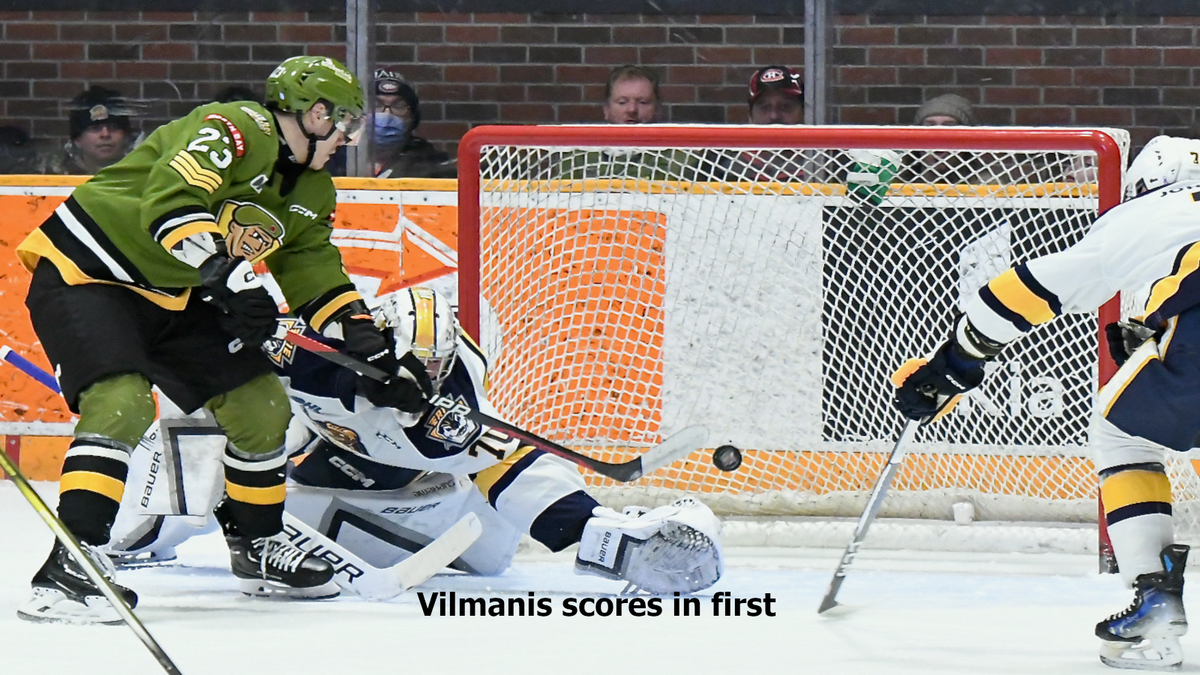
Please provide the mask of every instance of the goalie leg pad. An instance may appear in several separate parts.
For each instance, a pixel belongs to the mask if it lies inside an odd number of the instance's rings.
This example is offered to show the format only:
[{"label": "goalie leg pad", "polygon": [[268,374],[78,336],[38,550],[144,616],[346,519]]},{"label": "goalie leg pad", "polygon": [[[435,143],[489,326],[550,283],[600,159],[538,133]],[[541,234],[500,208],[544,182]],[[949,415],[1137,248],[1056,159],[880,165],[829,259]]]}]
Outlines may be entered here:
[{"label": "goalie leg pad", "polygon": [[623,513],[604,507],[597,507],[584,529],[575,566],[577,573],[627,581],[630,586],[655,594],[664,594],[676,592],[691,593],[710,587],[719,580],[723,571],[723,555],[720,540],[720,523],[708,507],[690,498],[685,498],[647,512],[631,509]]}]

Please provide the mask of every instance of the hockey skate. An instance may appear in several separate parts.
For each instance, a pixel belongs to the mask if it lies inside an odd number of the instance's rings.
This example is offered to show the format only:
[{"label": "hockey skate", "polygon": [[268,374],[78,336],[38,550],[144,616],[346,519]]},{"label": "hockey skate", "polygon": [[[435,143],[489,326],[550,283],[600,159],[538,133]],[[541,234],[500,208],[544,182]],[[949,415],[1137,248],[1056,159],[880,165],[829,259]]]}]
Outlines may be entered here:
[{"label": "hockey skate", "polygon": [[230,551],[232,572],[239,579],[242,592],[251,596],[281,599],[324,599],[336,597],[341,591],[332,580],[335,570],[327,560],[308,554],[292,544],[282,532],[271,537],[253,538],[243,535],[228,513],[226,500],[221,500],[214,509],[214,515],[224,535]]},{"label": "hockey skate", "polygon": [[1101,638],[1100,660],[1113,668],[1145,670],[1175,670],[1180,668],[1183,658],[1179,637],[1185,634],[1188,628],[1182,597],[1184,574],[1189,547],[1180,543],[1165,547],[1160,555],[1165,571],[1139,575],[1134,582],[1135,598],[1127,609],[1097,624],[1096,635]]},{"label": "hockey skate", "polygon": [[[99,624],[116,625],[125,622],[85,572],[81,565],[57,539],[49,557],[32,579],[33,597],[17,610],[18,618],[35,622],[79,624]],[[107,555],[86,544],[82,544],[83,549],[110,582],[114,579],[115,570]],[[113,587],[131,608],[137,605],[137,595],[132,590],[113,583]]]},{"label": "hockey skate", "polygon": [[247,595],[263,597],[305,599],[322,599],[336,597],[340,592],[338,586],[332,580],[335,568],[327,561],[309,554],[292,544],[283,533],[269,537],[253,538],[245,537],[227,537],[231,558],[231,568],[235,576],[241,580],[241,590]]},{"label": "hockey skate", "polygon": [[720,523],[706,506],[690,498],[684,498],[666,506],[647,511],[637,507],[628,507],[623,514],[604,507],[597,507],[586,525],[581,539],[575,567],[577,573],[627,581],[626,593],[636,589],[655,594],[678,592],[689,593],[708,588],[720,578],[723,568],[723,558],[719,539]]}]

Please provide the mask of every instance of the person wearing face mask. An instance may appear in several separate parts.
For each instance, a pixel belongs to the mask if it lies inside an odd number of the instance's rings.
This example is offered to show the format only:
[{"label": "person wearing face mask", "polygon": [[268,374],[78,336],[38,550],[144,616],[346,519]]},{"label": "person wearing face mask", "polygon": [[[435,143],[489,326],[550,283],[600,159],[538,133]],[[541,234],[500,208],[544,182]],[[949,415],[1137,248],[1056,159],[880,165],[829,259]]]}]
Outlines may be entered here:
[{"label": "person wearing face mask", "polygon": [[[297,548],[283,534],[285,435],[291,416],[289,400],[261,345],[278,330],[279,308],[252,268],[260,260],[269,269],[293,311],[326,337],[343,340],[346,350],[394,375],[388,382],[358,381],[355,389],[370,402],[423,413],[431,387],[424,369],[394,354],[388,337],[377,328],[330,238],[335,189],[325,166],[339,146],[356,142],[363,126],[364,98],[361,84],[344,65],[328,57],[302,56],[286,60],[267,76],[264,105],[248,101],[206,104],[154,131],[136,150],[83,183],[16,248],[18,257],[32,276],[26,302],[32,323],[70,409],[80,416],[62,466],[58,514],[100,568],[111,573],[97,547],[107,543],[123,495],[132,450],[156,416],[153,385],[188,413],[204,407],[227,434],[222,461],[230,515],[239,536],[229,540],[232,570],[247,595],[326,598],[337,594],[332,565]],[[17,609],[18,617],[36,622],[113,623],[121,619],[64,546],[57,543],[31,581],[32,598]],[[131,607],[138,599],[132,589],[115,587]]]},{"label": "person wearing face mask", "polygon": [[375,71],[375,106],[372,118],[375,176],[381,178],[457,178],[456,162],[445,153],[435,148],[431,142],[414,134],[421,120],[419,100],[415,90],[395,71],[381,68]]}]

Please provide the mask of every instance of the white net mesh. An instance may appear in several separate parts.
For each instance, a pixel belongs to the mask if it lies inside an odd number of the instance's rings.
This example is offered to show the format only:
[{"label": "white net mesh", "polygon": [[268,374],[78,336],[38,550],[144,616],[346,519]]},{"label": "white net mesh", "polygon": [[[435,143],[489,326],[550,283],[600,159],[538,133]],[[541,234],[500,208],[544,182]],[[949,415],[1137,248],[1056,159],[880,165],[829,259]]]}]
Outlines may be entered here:
[{"label": "white net mesh", "polygon": [[[897,132],[897,166],[881,160],[883,184],[847,193],[847,177],[869,182],[870,162],[847,148],[862,147],[862,129],[778,128],[764,146],[748,149],[736,130],[717,127],[706,132],[685,127],[688,140],[638,129],[620,146],[583,127],[572,144],[534,140],[488,143],[480,149],[479,223],[481,344],[491,356],[492,400],[503,415],[548,438],[610,460],[623,460],[690,424],[707,425],[711,444],[731,443],[742,449],[745,463],[733,473],[715,469],[708,449],[634,484],[617,486],[592,474],[586,478],[609,502],[659,504],[684,492],[698,494],[720,514],[777,516],[857,516],[903,423],[890,405],[889,375],[907,358],[929,352],[947,337],[954,314],[966,296],[1009,265],[1070,246],[1085,233],[1099,210],[1101,190],[1120,188],[1097,184],[1098,168],[1122,155],[1011,136],[1006,146],[981,132],[974,149],[911,129]],[[940,422],[919,434],[882,508],[882,517],[950,519],[954,502],[970,501],[978,520],[1096,522],[1095,478],[1086,456],[1087,418],[1098,379],[1098,324],[1093,315],[1064,317],[1004,351],[983,386]]]}]

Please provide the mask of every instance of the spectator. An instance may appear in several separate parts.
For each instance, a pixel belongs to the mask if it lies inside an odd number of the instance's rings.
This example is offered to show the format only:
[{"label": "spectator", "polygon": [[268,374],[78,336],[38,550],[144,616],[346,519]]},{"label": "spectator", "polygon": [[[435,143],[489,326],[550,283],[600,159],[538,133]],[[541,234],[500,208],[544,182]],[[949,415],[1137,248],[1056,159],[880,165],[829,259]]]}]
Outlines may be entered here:
[{"label": "spectator", "polygon": [[977,122],[972,106],[964,97],[954,94],[943,94],[927,101],[917,110],[914,124],[922,126],[976,126]]},{"label": "spectator", "polygon": [[68,175],[73,174],[93,174],[123,158],[133,148],[133,136],[130,121],[130,108],[120,93],[100,86],[94,86],[72,99],[69,107],[70,139],[61,149],[41,158],[39,162],[39,173]]},{"label": "spectator", "polygon": [[[549,159],[544,177],[577,179],[592,178],[635,178],[647,180],[696,180],[697,154],[664,148],[652,150],[626,150],[575,151],[553,154]],[[611,124],[644,124],[656,121],[659,107],[659,78],[655,72],[647,68],[634,65],[622,65],[611,70],[607,80],[603,108],[605,121]]]},{"label": "spectator", "polygon": [[[965,153],[955,153],[943,150],[927,151],[914,151],[909,154],[908,178],[916,182],[938,184],[953,184],[969,182],[984,182],[992,176],[979,175],[982,156],[971,157]],[[954,94],[943,94],[928,100],[918,108],[913,123],[918,126],[975,126],[977,122],[971,103],[961,96]]]},{"label": "spectator", "polygon": [[226,103],[240,101],[250,101],[258,103],[262,103],[262,97],[250,88],[242,85],[230,85],[218,91],[212,98],[212,102]]},{"label": "spectator", "polygon": [[377,69],[374,74],[375,86],[374,138],[375,173],[378,178],[455,178],[457,174],[456,162],[425,139],[414,134],[421,121],[419,99],[414,89],[396,72],[385,69]]},{"label": "spectator", "polygon": [[605,99],[603,110],[605,121],[611,124],[643,124],[657,121],[659,106],[659,78],[652,69],[634,65],[625,65],[613,69],[610,73],[606,84]]},{"label": "spectator", "polygon": [[[802,79],[798,72],[788,67],[771,65],[759,69],[751,76],[748,93],[750,123],[764,125],[798,125],[803,123],[804,88]],[[804,167],[806,160],[804,153],[792,149],[773,150],[748,150],[717,160],[717,165],[724,169],[725,180],[767,182],[794,182],[804,180],[806,173]]]},{"label": "spectator", "polygon": [[0,126],[0,174],[26,174],[35,172],[36,158],[36,150],[27,133],[19,127],[8,125]]},{"label": "spectator", "polygon": [[798,125],[803,123],[804,86],[800,74],[791,68],[780,66],[768,66],[758,70],[751,78],[749,92],[750,122],[754,124],[777,124]]}]

